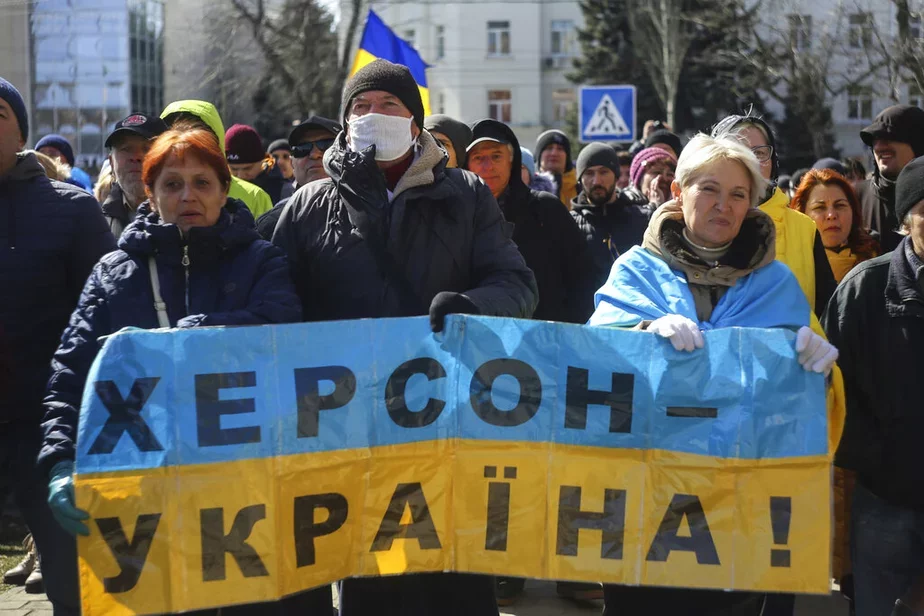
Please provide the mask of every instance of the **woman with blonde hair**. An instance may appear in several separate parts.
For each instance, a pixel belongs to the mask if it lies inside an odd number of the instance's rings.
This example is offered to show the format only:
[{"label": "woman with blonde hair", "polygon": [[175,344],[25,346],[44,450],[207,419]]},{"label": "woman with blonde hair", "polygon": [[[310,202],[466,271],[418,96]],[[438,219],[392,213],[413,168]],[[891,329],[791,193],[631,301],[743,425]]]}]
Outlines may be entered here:
[{"label": "woman with blonde hair", "polygon": [[[714,138],[703,134],[694,137],[681,153],[671,188],[672,199],[660,207],[652,217],[642,243],[620,256],[614,264],[608,282],[595,294],[596,309],[588,324],[639,329],[666,338],[676,350],[692,352],[705,346],[703,331],[731,327],[785,328],[796,332],[795,348],[801,365],[807,370],[828,374],[834,366],[838,350],[810,328],[812,310],[790,268],[776,260],[776,230],[773,220],[758,208],[767,185],[756,156],[735,137]],[[667,614],[713,614],[732,607],[758,614],[765,597],[753,593],[643,587],[606,586],[604,615]]]}]

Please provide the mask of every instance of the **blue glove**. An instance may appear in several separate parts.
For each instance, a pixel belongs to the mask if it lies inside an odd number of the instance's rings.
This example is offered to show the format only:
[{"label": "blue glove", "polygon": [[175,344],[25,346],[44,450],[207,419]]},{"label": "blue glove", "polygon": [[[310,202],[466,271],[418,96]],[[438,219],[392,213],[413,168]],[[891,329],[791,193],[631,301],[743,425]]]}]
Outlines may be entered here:
[{"label": "blue glove", "polygon": [[73,483],[74,463],[68,460],[59,462],[53,466],[50,473],[49,492],[48,502],[54,517],[61,527],[71,534],[89,536],[89,528],[81,521],[89,518],[89,514],[75,507],[74,487]]}]

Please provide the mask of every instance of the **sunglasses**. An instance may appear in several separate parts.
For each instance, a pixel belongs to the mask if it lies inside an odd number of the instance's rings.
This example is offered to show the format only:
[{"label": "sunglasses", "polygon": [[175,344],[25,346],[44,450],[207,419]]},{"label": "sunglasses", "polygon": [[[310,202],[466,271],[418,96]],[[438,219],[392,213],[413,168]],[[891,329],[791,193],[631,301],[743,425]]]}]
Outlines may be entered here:
[{"label": "sunglasses", "polygon": [[321,153],[325,152],[334,143],[335,139],[333,137],[328,139],[321,139],[314,141],[303,142],[303,143],[297,145],[291,146],[291,153],[292,157],[297,158],[308,157],[311,153],[312,149],[316,147]]}]

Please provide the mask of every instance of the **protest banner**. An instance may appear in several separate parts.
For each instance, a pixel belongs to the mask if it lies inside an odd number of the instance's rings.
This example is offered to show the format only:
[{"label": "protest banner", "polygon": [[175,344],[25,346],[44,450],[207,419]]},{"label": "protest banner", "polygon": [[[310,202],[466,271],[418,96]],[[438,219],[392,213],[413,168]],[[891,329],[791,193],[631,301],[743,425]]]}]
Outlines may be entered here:
[{"label": "protest banner", "polygon": [[166,613],[274,599],[347,577],[452,571],[577,581],[827,594],[830,568],[830,473],[823,377],[798,365],[791,331],[736,328],[705,332],[706,347],[689,354],[675,351],[667,341],[649,333],[510,319],[450,316],[444,334],[431,334],[427,318],[366,320],[261,327],[122,332],[108,338],[91,371],[82,406],[78,438],[76,504],[91,513],[91,536],[78,539],[83,614]]}]

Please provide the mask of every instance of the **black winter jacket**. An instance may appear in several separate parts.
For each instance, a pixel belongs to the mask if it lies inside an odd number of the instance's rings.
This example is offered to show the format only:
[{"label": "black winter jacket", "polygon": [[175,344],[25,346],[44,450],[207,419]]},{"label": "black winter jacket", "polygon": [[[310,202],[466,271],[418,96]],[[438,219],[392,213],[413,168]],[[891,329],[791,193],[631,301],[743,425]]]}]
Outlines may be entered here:
[{"label": "black winter jacket", "polygon": [[857,188],[858,196],[860,200],[864,226],[879,235],[879,240],[883,253],[894,250],[903,237],[896,231],[902,221],[897,221],[895,215],[895,194],[896,182],[883,177],[875,169],[873,178],[860,182]]},{"label": "black winter jacket", "polygon": [[285,206],[292,196],[283,199],[274,205],[274,207],[260,216],[256,221],[256,229],[264,240],[271,241],[277,224]]},{"label": "black winter jacket", "polygon": [[[243,202],[229,198],[214,226],[191,229],[185,241],[176,225],[163,223],[146,203],[139,206],[138,216],[125,230],[119,242],[119,250],[106,255],[93,269],[52,362],[53,371],[45,400],[44,442],[38,462],[45,473],[60,459],[73,459],[81,396],[89,369],[101,347],[100,338],[126,327],[159,328],[150,276],[149,257],[154,256],[162,296],[171,325],[178,327],[250,325],[296,322],[301,314],[301,307],[292,284],[285,257],[278,248],[258,237],[250,211]],[[183,265],[184,253],[188,258],[188,265]]]},{"label": "black winter jacket", "polygon": [[17,164],[9,174],[0,178],[0,288],[0,325],[5,339],[3,343],[12,359],[12,386],[0,391],[0,421],[25,420],[38,424],[42,415],[41,403],[50,373],[50,362],[89,273],[101,256],[115,249],[115,241],[93,196],[69,184],[49,180],[34,154],[18,154]]},{"label": "black winter jacket", "polygon": [[845,429],[835,460],[836,465],[857,471],[859,481],[868,489],[890,503],[924,512],[924,493],[920,485],[920,453],[924,430],[924,416],[921,351],[924,345],[924,264],[913,252],[910,238],[906,237],[895,251],[860,264],[845,277],[828,304],[822,323],[830,341],[840,352],[838,363],[843,373],[846,390],[847,408]]},{"label": "black winter jacket", "polygon": [[613,202],[598,206],[588,201],[585,194],[578,195],[572,202],[571,214],[581,231],[588,248],[587,261],[585,265],[591,272],[591,307],[593,303],[593,294],[606,283],[616,258],[634,246],[642,244],[643,237],[654,209],[644,200],[633,199],[626,191],[621,191]]},{"label": "black winter jacket", "polygon": [[292,187],[292,183],[284,178],[278,166],[273,165],[271,168],[262,170],[260,174],[254,178],[251,182],[266,191],[269,196],[272,203],[276,204],[281,200],[291,196],[293,192]]},{"label": "black winter jacket", "polygon": [[[587,248],[580,231],[566,208],[556,196],[550,193],[533,190],[524,185],[520,174],[513,172],[507,188],[498,201],[506,220],[514,225],[513,239],[536,278],[539,294],[539,303],[533,315],[534,319],[584,324],[593,312],[593,289],[587,262]],[[515,134],[508,126],[487,119],[506,132],[513,151],[512,170],[521,169],[522,159],[520,147]]]},{"label": "black winter jacket", "polygon": [[446,169],[446,155],[427,131],[422,131],[414,161],[396,187],[390,202],[385,180],[374,159],[374,151],[352,152],[347,149],[343,132],[325,154],[324,165],[330,177],[302,186],[285,206],[272,238],[285,251],[292,265],[293,275],[308,321],[426,315],[433,297],[442,290],[463,293],[486,315],[526,318],[532,315],[537,303],[536,281],[510,237],[510,231],[489,189],[473,174],[457,169]]}]

